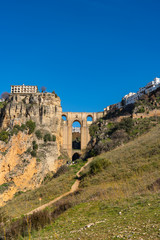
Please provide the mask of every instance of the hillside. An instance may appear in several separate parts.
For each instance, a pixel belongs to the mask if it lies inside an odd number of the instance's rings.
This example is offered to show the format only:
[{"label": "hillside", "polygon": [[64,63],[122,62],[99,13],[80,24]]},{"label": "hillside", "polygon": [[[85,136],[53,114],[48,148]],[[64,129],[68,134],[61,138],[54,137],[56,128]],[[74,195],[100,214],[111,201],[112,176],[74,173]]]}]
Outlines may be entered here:
[{"label": "hillside", "polygon": [[[31,231],[31,239],[122,239],[160,239],[159,225],[160,219],[160,211],[159,207],[160,199],[160,180],[159,176],[160,166],[160,137],[159,139],[160,128],[159,124],[154,124],[147,132],[138,137],[134,138],[110,151],[97,156],[94,159],[81,175],[80,190],[74,194],[72,194],[61,200],[51,207],[44,211],[36,213],[29,217],[25,224],[25,217],[13,223],[11,233],[8,226],[8,234],[6,229],[6,234],[9,240],[13,233],[20,231],[22,235]],[[64,174],[57,177],[55,181],[64,181],[67,171]],[[31,229],[26,225],[31,220]],[[31,191],[28,196],[33,196]],[[75,167],[79,168],[79,162]],[[8,214],[11,215],[9,208]],[[14,205],[10,209],[14,209]],[[41,226],[44,229],[40,230]]]}]

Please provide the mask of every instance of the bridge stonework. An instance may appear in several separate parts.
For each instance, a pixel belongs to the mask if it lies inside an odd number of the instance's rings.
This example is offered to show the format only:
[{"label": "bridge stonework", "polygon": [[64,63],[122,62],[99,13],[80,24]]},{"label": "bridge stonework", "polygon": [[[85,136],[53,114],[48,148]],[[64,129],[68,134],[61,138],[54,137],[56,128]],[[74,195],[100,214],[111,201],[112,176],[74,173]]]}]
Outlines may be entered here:
[{"label": "bridge stonework", "polygon": [[98,119],[104,116],[104,112],[63,112],[62,114],[62,118],[64,116],[66,117],[66,121],[62,120],[62,137],[63,141],[62,144],[62,149],[66,151],[71,159],[73,155],[74,152],[75,154],[75,150],[72,150],[72,124],[76,121],[78,121],[81,125],[81,151],[82,153],[84,149],[85,150],[87,145],[90,140],[89,127],[90,126],[92,122],[87,121],[88,116],[89,117],[92,117],[92,121],[94,122]]}]

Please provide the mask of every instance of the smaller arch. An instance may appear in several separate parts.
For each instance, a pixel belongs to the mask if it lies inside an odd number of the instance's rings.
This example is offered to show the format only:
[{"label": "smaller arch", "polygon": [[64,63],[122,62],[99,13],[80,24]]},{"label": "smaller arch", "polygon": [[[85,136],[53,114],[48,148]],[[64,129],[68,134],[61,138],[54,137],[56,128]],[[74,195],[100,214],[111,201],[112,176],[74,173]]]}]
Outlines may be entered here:
[{"label": "smaller arch", "polygon": [[62,119],[63,121],[67,121],[67,117],[64,113],[62,116]]},{"label": "smaller arch", "polygon": [[87,122],[93,122],[93,116],[91,115],[87,115]]},{"label": "smaller arch", "polygon": [[76,152],[77,153],[74,153],[72,157],[72,161],[75,161],[80,158],[81,155],[80,154]]}]

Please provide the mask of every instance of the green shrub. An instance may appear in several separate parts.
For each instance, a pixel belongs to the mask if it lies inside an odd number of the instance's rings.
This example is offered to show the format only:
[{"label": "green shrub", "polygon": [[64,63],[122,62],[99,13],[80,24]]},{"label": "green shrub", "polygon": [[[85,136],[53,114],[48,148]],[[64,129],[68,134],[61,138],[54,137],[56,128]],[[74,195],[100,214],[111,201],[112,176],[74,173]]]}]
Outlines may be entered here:
[{"label": "green shrub", "polygon": [[36,125],[36,123],[31,120],[30,120],[26,122],[26,125],[29,131],[28,133],[31,134],[34,132]]},{"label": "green shrub", "polygon": [[52,140],[51,135],[48,133],[44,135],[44,142],[47,142]]},{"label": "green shrub", "polygon": [[22,124],[20,128],[20,129],[23,133],[24,129],[25,131],[26,129],[27,128],[25,124]]},{"label": "green shrub", "polygon": [[98,125],[94,124],[92,124],[89,128],[89,132],[91,137],[94,137],[99,128],[98,129]]},{"label": "green shrub", "polygon": [[52,141],[55,142],[56,140],[56,136],[54,135],[52,135]]},{"label": "green shrub", "polygon": [[23,193],[25,193],[23,191],[19,191],[15,193],[14,196],[15,197],[16,197],[22,194]]},{"label": "green shrub", "polygon": [[137,110],[137,113],[144,113],[145,111],[144,107],[143,106],[141,107]]},{"label": "green shrub", "polygon": [[0,185],[0,193],[2,193],[6,190],[8,189],[8,183],[2,183],[4,184]]},{"label": "green shrub", "polygon": [[39,130],[38,129],[35,133],[35,134],[37,138],[38,139],[42,139],[43,136],[42,135],[41,131]]},{"label": "green shrub", "polygon": [[4,130],[3,129],[0,133],[0,140],[6,142],[7,143],[9,137],[9,133]]},{"label": "green shrub", "polygon": [[0,194],[1,194],[5,191],[11,186],[15,183],[12,181],[11,182],[5,183],[4,182],[1,186],[0,184]]},{"label": "green shrub", "polygon": [[0,109],[4,107],[5,106],[5,102],[0,102]]},{"label": "green shrub", "polygon": [[19,131],[23,131],[22,132],[27,128],[25,124],[22,124],[21,126],[17,124],[15,125],[14,126],[11,132],[11,136],[16,135],[17,135]]},{"label": "green shrub", "polygon": [[111,122],[110,121],[107,125],[108,130],[109,129],[112,128],[114,124]]},{"label": "green shrub", "polygon": [[34,142],[33,140],[32,144],[33,146],[33,150],[36,150],[34,151],[38,150],[38,145],[35,140]]},{"label": "green shrub", "polygon": [[122,129],[126,131],[128,133],[131,131],[134,125],[134,120],[133,119],[129,117],[130,118],[123,118],[120,123],[117,124],[116,128],[118,129]]},{"label": "green shrub", "polygon": [[34,144],[36,145],[33,145],[33,150],[36,150],[34,151],[38,150],[38,144]]},{"label": "green shrub", "polygon": [[31,150],[31,155],[32,157],[36,157],[37,154],[35,150],[33,150],[32,152]]},{"label": "green shrub", "polygon": [[16,135],[17,135],[19,131],[18,128],[14,127],[13,128],[11,132],[11,136]]},{"label": "green shrub", "polygon": [[110,164],[109,160],[108,160],[104,158],[97,158],[90,164],[90,168],[89,173],[92,175],[94,175],[98,173],[99,172],[103,171],[103,169],[106,169]]},{"label": "green shrub", "polygon": [[13,128],[15,128],[19,130],[21,130],[21,126],[17,124],[13,126],[15,127]]},{"label": "green shrub", "polygon": [[37,162],[41,162],[41,159],[37,158],[36,161]]}]

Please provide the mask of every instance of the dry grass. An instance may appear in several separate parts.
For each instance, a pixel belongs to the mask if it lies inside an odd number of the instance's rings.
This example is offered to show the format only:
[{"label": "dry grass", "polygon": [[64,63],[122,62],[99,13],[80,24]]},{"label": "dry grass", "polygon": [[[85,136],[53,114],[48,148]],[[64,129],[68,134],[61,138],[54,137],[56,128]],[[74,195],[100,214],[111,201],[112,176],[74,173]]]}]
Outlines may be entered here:
[{"label": "dry grass", "polygon": [[[101,154],[95,158],[95,161],[104,162],[105,158],[107,162],[109,161],[110,163],[107,168],[103,170],[95,175],[90,174],[90,165],[82,175],[81,188],[88,194],[92,194],[103,191],[102,196],[106,195],[106,199],[133,197],[140,194],[145,194],[150,192],[148,187],[155,181],[159,178],[160,166],[160,140],[159,136],[160,132],[160,126],[157,126],[148,133],[142,136],[135,140],[130,142],[123,146],[117,148],[110,152]],[[157,191],[159,191],[158,186],[157,187]]]},{"label": "dry grass", "polygon": [[3,207],[0,208],[0,215],[3,215],[3,217],[16,218],[21,216],[40,206],[50,201],[51,201],[62,194],[70,190],[71,187],[75,180],[75,176],[77,172],[81,167],[85,163],[82,161],[78,161],[80,162],[76,165],[69,166],[69,170],[63,174],[56,178],[54,178],[50,181],[45,184],[43,184],[38,188],[34,190],[25,192],[26,193],[22,193],[18,196],[16,196]]}]

